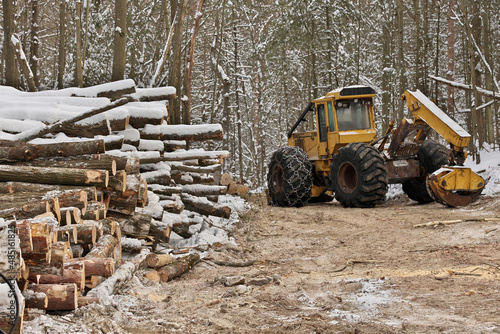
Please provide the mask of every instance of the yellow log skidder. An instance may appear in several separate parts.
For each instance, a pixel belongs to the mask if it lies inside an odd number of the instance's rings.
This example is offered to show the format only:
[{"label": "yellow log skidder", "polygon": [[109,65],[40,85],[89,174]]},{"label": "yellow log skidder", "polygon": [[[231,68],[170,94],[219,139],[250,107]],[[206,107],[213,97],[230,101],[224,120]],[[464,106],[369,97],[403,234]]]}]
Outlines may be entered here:
[{"label": "yellow log skidder", "polygon": [[[401,121],[396,130],[392,121],[383,137],[377,138],[372,100],[376,95],[372,88],[364,86],[351,86],[332,91],[310,103],[288,133],[288,146],[279,149],[272,154],[267,177],[269,201],[272,205],[299,207],[310,201],[330,201],[334,197],[345,207],[372,207],[384,201],[389,184],[402,183],[403,191],[412,199],[421,203],[436,201],[449,206],[464,206],[476,200],[485,186],[485,180],[469,168],[463,167],[467,154],[465,150],[470,140],[470,135],[421,92],[406,91],[401,98],[407,105],[412,117]],[[314,117],[314,130],[304,132],[293,132],[312,112]],[[432,128],[449,143],[449,148],[426,138]]]}]

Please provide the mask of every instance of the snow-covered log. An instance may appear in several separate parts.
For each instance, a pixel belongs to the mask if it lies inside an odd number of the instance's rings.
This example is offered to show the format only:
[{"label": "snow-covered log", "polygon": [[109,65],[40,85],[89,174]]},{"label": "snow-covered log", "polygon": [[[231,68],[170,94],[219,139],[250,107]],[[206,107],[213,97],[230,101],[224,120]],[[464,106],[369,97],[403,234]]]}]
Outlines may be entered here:
[{"label": "snow-covered log", "polygon": [[12,166],[0,165],[0,181],[5,182],[13,181],[35,183],[62,185],[66,185],[87,186],[91,185],[105,187],[108,185],[109,175],[108,171],[98,170],[91,170],[72,168],[51,168],[41,167],[19,166]]},{"label": "snow-covered log", "polygon": [[210,140],[223,140],[222,131],[222,126],[219,124],[193,125],[169,125],[163,124],[161,125],[146,125],[141,132],[141,138],[146,139],[171,140],[203,141]]},{"label": "snow-covered log", "polygon": [[171,178],[170,171],[169,169],[163,169],[161,170],[153,171],[142,173],[141,174],[141,178],[145,180],[149,184],[154,184],[169,185],[170,183]]},{"label": "snow-covered log", "polygon": [[213,165],[209,166],[190,166],[179,163],[173,163],[170,165],[173,172],[175,170],[187,172],[192,172],[201,174],[206,173],[214,173],[219,171],[222,169],[222,165],[220,164]]},{"label": "snow-covered log", "polygon": [[156,243],[161,242],[168,243],[170,239],[170,235],[172,230],[172,227],[167,223],[161,222],[163,221],[152,220],[150,227],[149,235],[153,237],[154,238]]},{"label": "snow-covered log", "polygon": [[129,126],[124,130],[116,133],[119,135],[124,137],[124,144],[130,145],[136,147],[138,147],[140,143],[141,137],[139,130],[136,129],[130,126]]},{"label": "snow-covered log", "polygon": [[130,117],[129,124],[136,129],[143,128],[148,124],[155,125],[161,125],[167,115],[165,103],[161,103],[157,102],[153,103],[137,102],[133,102],[129,104],[128,103],[127,107]]},{"label": "snow-covered log", "polygon": [[129,261],[122,265],[114,274],[114,275],[105,280],[105,281],[87,293],[87,297],[94,297],[101,298],[104,305],[109,305],[111,301],[109,297],[111,295],[114,293],[129,280],[131,279],[134,274],[138,269],[145,259],[150,252],[148,249],[143,248],[140,253],[133,258]]},{"label": "snow-covered log", "polygon": [[37,158],[52,157],[60,156],[65,157],[89,154],[99,154],[105,152],[105,145],[104,140],[89,140],[74,142],[64,142],[45,144],[28,144],[20,142],[16,142],[0,141],[0,162],[25,161],[29,161]]},{"label": "snow-covered log", "polygon": [[17,165],[44,167],[74,168],[76,168],[106,170],[109,172],[110,176],[116,175],[117,169],[117,165],[115,160],[111,158],[101,159],[95,159],[94,156],[79,156],[76,158],[72,157],[63,160],[47,159],[40,160],[40,159],[27,162],[17,163]]},{"label": "snow-covered log", "polygon": [[150,215],[143,214],[136,212],[131,215],[126,215],[114,212],[110,212],[110,216],[116,219],[120,225],[121,232],[126,235],[138,238],[143,238],[148,236],[149,232],[149,228],[151,224],[152,218]]},{"label": "snow-covered log", "polygon": [[186,173],[180,171],[176,171],[172,173],[172,179],[176,184],[185,185],[195,184],[216,185],[216,179],[213,175],[202,174],[190,172]]},{"label": "snow-covered log", "polygon": [[184,149],[184,151],[187,147],[187,144],[185,140],[166,140],[162,142],[164,143],[164,152],[172,152],[178,150]]},{"label": "snow-covered log", "polygon": [[52,133],[56,133],[61,132],[61,128],[62,129],[69,124],[72,124],[84,119],[97,115],[112,109],[127,104],[133,100],[125,97],[104,106],[95,108],[89,111],[77,115],[51,125],[47,126],[42,129],[37,128],[35,129],[26,131],[15,136],[14,140],[18,140],[27,142],[36,138],[41,137],[47,134]]},{"label": "snow-covered log", "polygon": [[220,205],[212,202],[205,198],[201,197],[197,197],[190,195],[186,194],[182,194],[181,198],[187,210],[197,212],[203,215],[209,215],[216,216],[224,218],[229,218],[231,213],[231,209],[229,207]]},{"label": "snow-covered log", "polygon": [[166,101],[176,97],[176,91],[175,87],[169,86],[165,87],[143,88],[137,88],[136,93],[129,95],[134,99],[143,102]]},{"label": "snow-covered log", "polygon": [[121,239],[122,251],[130,253],[136,253],[141,251],[142,249],[143,243],[139,240],[134,238],[130,238],[122,237]]},{"label": "snow-covered log", "polygon": [[163,142],[159,140],[140,139],[139,144],[137,148],[140,151],[157,151],[161,153],[162,154],[165,150],[165,146]]},{"label": "snow-covered log", "polygon": [[135,83],[132,79],[124,79],[126,80],[121,80],[103,84],[93,86],[84,88],[77,88],[73,87],[60,90],[62,94],[66,93],[76,97],[105,97],[110,99],[115,100],[125,95],[129,94],[133,94],[137,91]]}]

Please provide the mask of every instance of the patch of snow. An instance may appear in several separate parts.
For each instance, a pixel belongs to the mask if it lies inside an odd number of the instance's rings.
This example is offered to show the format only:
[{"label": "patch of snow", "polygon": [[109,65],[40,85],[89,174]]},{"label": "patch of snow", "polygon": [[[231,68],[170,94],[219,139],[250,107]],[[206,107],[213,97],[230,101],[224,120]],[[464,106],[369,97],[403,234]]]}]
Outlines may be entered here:
[{"label": "patch of snow", "polygon": [[484,195],[500,195],[500,151],[493,151],[491,148],[487,147],[480,151],[481,162],[478,164],[472,160],[472,156],[468,157],[464,165],[470,168],[474,171],[482,176],[486,180],[486,185],[482,193]]}]

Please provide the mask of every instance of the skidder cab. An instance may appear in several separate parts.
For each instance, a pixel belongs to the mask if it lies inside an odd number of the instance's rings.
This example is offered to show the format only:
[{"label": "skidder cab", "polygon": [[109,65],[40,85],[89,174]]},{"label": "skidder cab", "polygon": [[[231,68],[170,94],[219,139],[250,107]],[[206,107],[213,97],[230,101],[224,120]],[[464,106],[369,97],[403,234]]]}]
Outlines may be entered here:
[{"label": "skidder cab", "polygon": [[[396,130],[392,121],[384,136],[377,140],[373,107],[374,89],[364,86],[351,86],[332,91],[310,103],[288,133],[288,147],[279,148],[271,157],[268,174],[268,190],[271,204],[281,206],[301,206],[309,201],[330,201],[334,197],[345,207],[372,207],[383,201],[390,183],[402,183],[404,192],[412,199],[422,203],[437,201],[450,206],[466,205],[477,199],[485,185],[484,180],[468,168],[462,167],[466,154],[465,149],[471,136],[420,92],[405,92],[401,98],[406,101],[413,118],[403,120]],[[431,128],[450,143],[450,150],[435,141],[425,140]],[[303,123],[310,125],[308,131],[294,132]]]}]

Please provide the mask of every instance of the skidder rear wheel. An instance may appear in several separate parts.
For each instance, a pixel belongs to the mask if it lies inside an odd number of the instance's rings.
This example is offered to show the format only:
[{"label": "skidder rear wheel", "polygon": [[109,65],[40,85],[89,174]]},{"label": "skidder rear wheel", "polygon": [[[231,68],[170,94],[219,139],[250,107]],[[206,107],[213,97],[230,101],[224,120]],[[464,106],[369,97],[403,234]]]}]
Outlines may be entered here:
[{"label": "skidder rear wheel", "polygon": [[335,194],[335,198],[345,207],[372,207],[382,202],[384,199],[388,189],[388,184],[387,171],[382,157],[379,151],[370,145],[365,143],[352,143],[340,149],[334,157],[330,168],[331,170],[330,178]]},{"label": "skidder rear wheel", "polygon": [[433,202],[434,200],[427,190],[426,182],[427,176],[440,168],[440,167],[449,163],[450,153],[446,147],[434,141],[428,140],[430,141],[424,141],[417,153],[420,162],[421,174],[419,178],[412,179],[403,183],[403,191],[407,194],[409,198],[423,204]]},{"label": "skidder rear wheel", "polygon": [[283,147],[274,152],[271,158],[269,165],[267,178],[269,195],[273,205],[285,207],[299,207],[308,202],[311,196],[311,189],[313,184],[312,175],[312,166],[307,155],[301,148],[295,147]]}]

